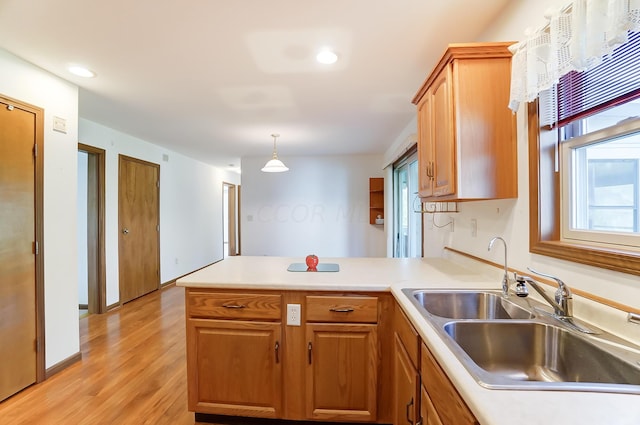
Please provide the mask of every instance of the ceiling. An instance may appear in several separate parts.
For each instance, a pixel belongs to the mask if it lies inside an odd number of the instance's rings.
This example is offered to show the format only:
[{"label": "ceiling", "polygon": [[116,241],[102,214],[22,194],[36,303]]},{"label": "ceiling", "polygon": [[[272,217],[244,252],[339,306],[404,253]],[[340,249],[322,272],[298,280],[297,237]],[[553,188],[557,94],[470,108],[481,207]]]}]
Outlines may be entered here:
[{"label": "ceiling", "polygon": [[[509,0],[101,0],[0,0],[0,47],[79,86],[79,116],[219,167],[239,166],[242,156],[270,156],[273,140],[270,135],[279,132],[278,153],[285,162],[287,156],[383,153],[413,118],[415,110],[410,100],[443,52],[447,43],[475,41]],[[314,60],[318,49],[332,47],[340,59],[333,65],[321,65]],[[81,64],[96,72],[97,77],[88,79],[73,76],[66,70],[69,64]]]}]

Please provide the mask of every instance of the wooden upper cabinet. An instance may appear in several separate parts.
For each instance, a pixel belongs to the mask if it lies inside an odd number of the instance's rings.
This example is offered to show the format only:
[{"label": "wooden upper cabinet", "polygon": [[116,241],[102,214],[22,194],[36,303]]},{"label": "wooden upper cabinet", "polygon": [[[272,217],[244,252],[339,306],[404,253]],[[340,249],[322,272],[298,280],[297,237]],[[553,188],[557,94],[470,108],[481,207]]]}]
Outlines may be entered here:
[{"label": "wooden upper cabinet", "polygon": [[417,118],[418,128],[418,160],[419,166],[418,170],[419,196],[422,198],[427,198],[433,196],[433,177],[431,170],[433,163],[433,144],[431,112],[431,93],[426,93],[417,105],[418,120]]},{"label": "wooden upper cabinet", "polygon": [[511,66],[511,54],[508,49],[509,43],[451,44],[438,64],[413,99],[413,103],[417,105],[418,122],[419,180],[419,194],[423,201],[454,201],[511,198],[517,197],[517,163],[515,115],[508,109]]},{"label": "wooden upper cabinet", "polygon": [[433,156],[433,162],[431,172],[432,176],[433,196],[441,196],[454,194],[456,190],[455,150],[456,144],[454,143],[455,137],[452,126],[453,122],[453,111],[451,107],[451,92],[450,87],[451,75],[451,67],[447,66],[440,74],[434,82],[432,89],[432,121],[433,138],[432,142]]}]

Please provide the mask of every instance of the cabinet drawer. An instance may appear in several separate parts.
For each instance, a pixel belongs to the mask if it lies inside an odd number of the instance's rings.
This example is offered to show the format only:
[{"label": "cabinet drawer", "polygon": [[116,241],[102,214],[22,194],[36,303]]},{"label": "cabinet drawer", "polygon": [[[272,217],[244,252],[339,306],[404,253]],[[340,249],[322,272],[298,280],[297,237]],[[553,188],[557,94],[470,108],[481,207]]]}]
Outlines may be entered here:
[{"label": "cabinet drawer", "polygon": [[346,322],[369,323],[377,323],[378,309],[378,298],[365,296],[306,296],[306,320],[313,322]]},{"label": "cabinet drawer", "polygon": [[221,293],[209,292],[189,292],[187,296],[187,313],[189,317],[225,319],[264,320],[270,320],[277,321],[281,320],[281,296],[276,294]]}]

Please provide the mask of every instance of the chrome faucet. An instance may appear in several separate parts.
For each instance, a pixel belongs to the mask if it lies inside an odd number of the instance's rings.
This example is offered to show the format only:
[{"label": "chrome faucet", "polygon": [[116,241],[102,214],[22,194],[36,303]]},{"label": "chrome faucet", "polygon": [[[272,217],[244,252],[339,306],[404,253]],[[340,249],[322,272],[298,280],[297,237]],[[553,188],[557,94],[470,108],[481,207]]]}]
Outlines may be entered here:
[{"label": "chrome faucet", "polygon": [[570,288],[561,280],[557,277],[536,271],[528,267],[528,270],[537,275],[543,276],[555,280],[558,284],[558,288],[555,293],[555,300],[550,297],[539,285],[535,280],[527,276],[519,276],[517,286],[521,289],[515,290],[519,296],[526,296],[526,288],[522,290],[521,282],[526,282],[538,292],[554,309],[554,315],[560,319],[571,319],[573,316],[572,294]]},{"label": "chrome faucet", "polygon": [[504,247],[504,274],[502,282],[502,292],[504,297],[508,297],[509,285],[510,282],[509,275],[507,259],[507,244],[505,240],[501,237],[493,237],[489,243],[488,247],[488,251],[490,251],[495,241],[499,240],[503,243]]}]

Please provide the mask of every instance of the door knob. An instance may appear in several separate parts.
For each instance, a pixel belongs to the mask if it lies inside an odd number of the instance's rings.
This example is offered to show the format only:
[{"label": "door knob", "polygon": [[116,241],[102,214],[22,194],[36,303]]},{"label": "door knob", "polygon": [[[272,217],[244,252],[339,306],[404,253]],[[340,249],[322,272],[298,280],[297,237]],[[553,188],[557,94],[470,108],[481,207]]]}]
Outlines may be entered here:
[{"label": "door knob", "polygon": [[125,234],[125,235],[129,233],[129,229],[125,227],[125,228],[122,229],[122,233]]}]

